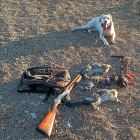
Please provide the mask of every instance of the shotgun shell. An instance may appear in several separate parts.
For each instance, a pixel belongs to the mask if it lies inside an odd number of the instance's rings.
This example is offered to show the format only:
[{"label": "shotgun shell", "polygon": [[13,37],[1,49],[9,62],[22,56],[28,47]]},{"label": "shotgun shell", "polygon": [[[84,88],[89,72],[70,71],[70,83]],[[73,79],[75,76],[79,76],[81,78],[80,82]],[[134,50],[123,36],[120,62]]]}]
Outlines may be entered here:
[{"label": "shotgun shell", "polygon": [[134,84],[134,82],[129,82],[130,85]]},{"label": "shotgun shell", "polygon": [[126,78],[127,76],[130,80],[132,77],[130,75],[126,74]]},{"label": "shotgun shell", "polygon": [[134,77],[134,74],[129,72],[128,73],[128,74]]}]

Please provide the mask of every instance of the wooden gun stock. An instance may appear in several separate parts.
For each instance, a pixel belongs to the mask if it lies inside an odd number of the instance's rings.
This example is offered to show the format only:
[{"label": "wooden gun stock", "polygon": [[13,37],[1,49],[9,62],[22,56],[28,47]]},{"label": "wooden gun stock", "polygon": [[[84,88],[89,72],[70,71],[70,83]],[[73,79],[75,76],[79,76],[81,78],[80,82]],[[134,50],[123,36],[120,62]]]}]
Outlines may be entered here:
[{"label": "wooden gun stock", "polygon": [[43,119],[38,126],[38,129],[42,131],[46,134],[47,134],[48,137],[50,137],[54,122],[55,118],[59,113],[59,111],[57,109],[57,103],[54,103],[53,107],[46,115]]}]

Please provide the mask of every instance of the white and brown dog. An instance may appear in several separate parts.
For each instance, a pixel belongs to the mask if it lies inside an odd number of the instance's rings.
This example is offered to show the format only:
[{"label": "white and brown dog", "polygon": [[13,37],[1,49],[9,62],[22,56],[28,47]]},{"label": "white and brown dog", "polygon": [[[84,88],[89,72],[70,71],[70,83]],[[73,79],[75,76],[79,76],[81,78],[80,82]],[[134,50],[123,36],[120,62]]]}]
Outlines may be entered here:
[{"label": "white and brown dog", "polygon": [[104,45],[108,45],[108,43],[106,39],[105,40],[104,36],[107,37],[111,37],[111,43],[113,43],[114,45],[115,41],[115,34],[114,25],[112,20],[112,16],[110,14],[108,15],[104,15],[104,14],[99,17],[94,18],[85,25],[83,26],[77,27],[70,30],[73,31],[80,29],[88,29],[88,32],[91,33],[91,31],[99,31],[100,35],[100,39],[104,42]]}]

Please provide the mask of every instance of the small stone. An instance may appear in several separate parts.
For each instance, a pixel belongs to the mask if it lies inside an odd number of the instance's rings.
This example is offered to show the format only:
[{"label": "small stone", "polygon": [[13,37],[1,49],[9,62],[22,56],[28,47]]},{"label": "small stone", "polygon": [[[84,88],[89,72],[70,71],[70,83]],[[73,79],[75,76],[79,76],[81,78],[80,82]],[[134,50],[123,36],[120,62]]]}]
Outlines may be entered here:
[{"label": "small stone", "polygon": [[66,124],[65,123],[64,128],[69,129],[70,128],[70,124]]},{"label": "small stone", "polygon": [[10,138],[10,134],[9,137],[8,135],[6,139],[9,139]]},{"label": "small stone", "polygon": [[39,100],[36,104],[35,102],[35,106],[36,106],[40,105],[40,101]]},{"label": "small stone", "polygon": [[25,122],[25,119],[24,119],[20,122]]},{"label": "small stone", "polygon": [[39,57],[40,60],[43,60],[43,57]]},{"label": "small stone", "polygon": [[40,99],[45,99],[45,95],[41,95],[43,96],[39,96]]},{"label": "small stone", "polygon": [[2,99],[2,95],[0,95],[0,101]]},{"label": "small stone", "polygon": [[32,105],[34,105],[34,102],[29,103]]},{"label": "small stone", "polygon": [[22,101],[23,104],[25,104],[25,101]]},{"label": "small stone", "polygon": [[34,119],[36,119],[36,114],[34,113],[30,113],[31,117]]},{"label": "small stone", "polygon": [[5,105],[6,104],[2,104],[1,107],[4,107]]},{"label": "small stone", "polygon": [[85,89],[84,86],[79,86],[80,89],[84,90]]},{"label": "small stone", "polygon": [[24,114],[25,112],[26,114],[31,113],[27,110],[24,110]]},{"label": "small stone", "polygon": [[4,127],[2,127],[2,130],[6,130],[6,128]]}]

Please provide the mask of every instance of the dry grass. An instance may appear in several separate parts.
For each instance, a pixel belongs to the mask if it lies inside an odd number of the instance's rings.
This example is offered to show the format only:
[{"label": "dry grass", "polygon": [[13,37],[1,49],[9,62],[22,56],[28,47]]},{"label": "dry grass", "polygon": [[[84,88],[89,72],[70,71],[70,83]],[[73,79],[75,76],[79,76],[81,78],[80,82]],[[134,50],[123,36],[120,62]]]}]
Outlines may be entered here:
[{"label": "dry grass", "polygon": [[[119,64],[117,59],[111,59],[110,55],[124,55],[128,58],[129,64],[129,71],[134,73],[136,75],[132,80],[135,84],[124,89],[120,89],[117,85],[113,85],[109,88],[116,88],[119,92],[119,99],[123,102],[121,104],[110,102],[105,103],[100,106],[100,111],[93,111],[90,106],[86,106],[71,108],[61,105],[58,108],[60,114],[57,118],[52,132],[51,139],[60,140],[80,139],[81,140],[90,139],[103,140],[131,140],[140,139],[140,89],[139,91],[140,84],[139,80],[140,74],[140,40],[140,13],[139,9],[140,5],[140,1],[136,0],[111,0],[102,1],[100,0],[79,0],[75,1],[71,0],[64,0],[60,1],[52,0],[1,0],[0,7],[0,95],[2,95],[2,99],[0,101],[0,138],[3,140],[7,139],[12,140],[45,140],[45,137],[34,130],[45,114],[51,107],[54,96],[51,96],[48,101],[37,106],[35,105],[39,100],[41,103],[40,94],[21,94],[17,93],[16,89],[19,82],[20,76],[26,69],[34,66],[45,65],[50,62],[65,66],[69,71],[73,79],[80,69],[92,58],[93,58],[95,62],[108,63],[114,67],[113,71],[119,72]],[[103,13],[112,15],[115,26],[117,44],[114,45],[104,46],[99,37],[98,31],[90,35],[86,32],[81,31],[71,32],[71,28],[85,24],[94,17],[100,16]],[[79,101],[96,90],[90,92],[86,92],[79,89],[78,85],[76,85],[71,92],[72,101]],[[37,119],[33,120],[29,114],[25,114],[24,109],[36,113]],[[71,129],[64,129],[63,125],[70,122],[71,126]]]}]

